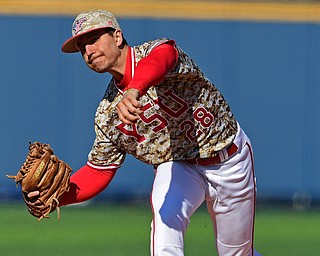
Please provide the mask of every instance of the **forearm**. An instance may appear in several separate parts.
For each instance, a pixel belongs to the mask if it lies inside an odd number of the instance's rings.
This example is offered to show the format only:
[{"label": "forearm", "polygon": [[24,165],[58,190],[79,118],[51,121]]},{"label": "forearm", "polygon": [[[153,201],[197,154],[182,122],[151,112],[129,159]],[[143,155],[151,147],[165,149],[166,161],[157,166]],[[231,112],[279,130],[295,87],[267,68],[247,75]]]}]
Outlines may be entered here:
[{"label": "forearm", "polygon": [[66,205],[82,202],[90,199],[94,197],[103,191],[109,184],[115,175],[117,169],[97,169],[89,165],[85,165],[72,175],[70,179],[70,187],[69,191],[65,193],[62,197],[59,202],[61,206]]}]

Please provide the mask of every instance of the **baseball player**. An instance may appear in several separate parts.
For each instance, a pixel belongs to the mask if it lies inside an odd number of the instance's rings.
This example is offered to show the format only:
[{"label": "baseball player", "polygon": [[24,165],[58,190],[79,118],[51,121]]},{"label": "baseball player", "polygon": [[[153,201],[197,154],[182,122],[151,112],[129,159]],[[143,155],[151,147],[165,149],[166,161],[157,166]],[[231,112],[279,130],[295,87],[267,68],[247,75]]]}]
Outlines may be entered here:
[{"label": "baseball player", "polygon": [[97,109],[95,117],[95,127],[96,137],[88,157],[87,164],[70,177],[70,190],[62,198],[60,205],[72,204],[87,200],[95,196],[107,187],[124,161],[127,152],[147,164],[153,165],[155,170],[154,182],[151,194],[151,203],[153,214],[150,251],[152,256],[172,255],[177,256],[184,256],[184,238],[191,216],[205,200],[214,228],[216,247],[219,255],[254,255],[253,238],[255,207],[255,183],[252,146],[249,139],[235,118],[227,102],[212,82],[206,77],[195,63],[174,41],[165,38],[149,41],[137,46],[129,46],[116,19],[110,12],[102,10],[92,10],[78,15],[72,25],[72,37],[65,41],[61,50],[66,53],[80,52],[89,68],[98,73],[108,72],[113,76]]}]

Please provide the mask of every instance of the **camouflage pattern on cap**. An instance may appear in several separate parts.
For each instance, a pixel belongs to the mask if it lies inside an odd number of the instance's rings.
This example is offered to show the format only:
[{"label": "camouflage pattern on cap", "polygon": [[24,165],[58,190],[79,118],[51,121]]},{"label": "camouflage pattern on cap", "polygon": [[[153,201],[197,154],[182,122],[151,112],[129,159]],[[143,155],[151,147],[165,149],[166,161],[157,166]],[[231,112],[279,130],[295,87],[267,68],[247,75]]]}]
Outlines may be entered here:
[{"label": "camouflage pattern on cap", "polygon": [[72,25],[72,37],[65,41],[62,47],[62,51],[68,53],[73,52],[77,52],[79,51],[76,46],[76,41],[79,36],[92,31],[103,28],[112,28],[121,30],[120,26],[117,20],[113,14],[107,11],[101,10],[91,10],[91,11],[80,13],[75,19]]},{"label": "camouflage pattern on cap", "polygon": [[72,35],[74,36],[78,34],[83,33],[89,30],[100,28],[109,27],[116,29],[120,29],[120,27],[114,15],[111,13],[107,11],[99,10],[93,10],[91,11],[82,13],[78,15],[73,23],[72,28]]}]

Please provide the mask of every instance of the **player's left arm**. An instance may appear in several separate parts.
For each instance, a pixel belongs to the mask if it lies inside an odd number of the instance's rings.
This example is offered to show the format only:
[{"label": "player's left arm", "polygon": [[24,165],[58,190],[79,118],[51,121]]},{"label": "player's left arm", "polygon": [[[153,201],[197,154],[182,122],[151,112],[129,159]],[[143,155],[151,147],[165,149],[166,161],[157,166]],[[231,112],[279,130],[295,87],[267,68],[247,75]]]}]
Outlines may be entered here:
[{"label": "player's left arm", "polygon": [[151,51],[149,55],[139,61],[135,70],[135,73],[131,81],[125,91],[125,93],[122,99],[117,106],[117,111],[120,119],[123,123],[128,124],[132,124],[138,120],[138,115],[141,114],[141,110],[139,109],[141,106],[138,100],[142,95],[144,95],[149,88],[158,84],[163,80],[166,75],[175,65],[177,61],[178,57],[178,53],[174,45],[174,41],[167,41],[169,42],[160,45]]},{"label": "player's left arm", "polygon": [[61,206],[66,205],[73,204],[86,201],[94,197],[103,191],[110,183],[116,174],[117,168],[107,168],[103,169],[99,168],[95,168],[91,163],[90,165],[86,164],[70,177],[70,187],[69,191],[62,196],[60,203]]},{"label": "player's left arm", "polygon": [[[87,164],[81,168],[70,177],[69,190],[63,194],[59,201],[59,206],[63,206],[82,202],[86,201],[96,196],[105,189],[106,189],[116,174],[117,168],[96,168],[91,164]],[[33,207],[37,207],[41,210],[43,208],[43,204],[36,199],[39,197],[39,191],[33,191],[28,194],[28,197],[35,203],[29,203]]]}]

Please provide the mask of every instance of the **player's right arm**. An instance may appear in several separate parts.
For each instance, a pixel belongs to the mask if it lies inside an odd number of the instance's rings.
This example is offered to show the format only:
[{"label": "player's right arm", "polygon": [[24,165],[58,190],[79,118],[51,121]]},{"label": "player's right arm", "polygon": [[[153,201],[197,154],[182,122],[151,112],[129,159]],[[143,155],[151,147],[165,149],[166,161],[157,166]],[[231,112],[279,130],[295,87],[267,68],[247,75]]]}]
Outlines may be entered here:
[{"label": "player's right arm", "polygon": [[140,109],[141,105],[138,101],[139,97],[145,94],[150,87],[155,86],[161,82],[164,78],[167,73],[173,68],[176,63],[178,59],[178,53],[174,45],[175,45],[174,41],[168,41],[153,49],[149,55],[140,60],[135,69],[133,77],[129,84],[125,89],[125,93],[123,98],[118,104],[116,109],[120,120],[123,124],[131,125],[139,119],[138,115],[142,114],[142,111]]}]

